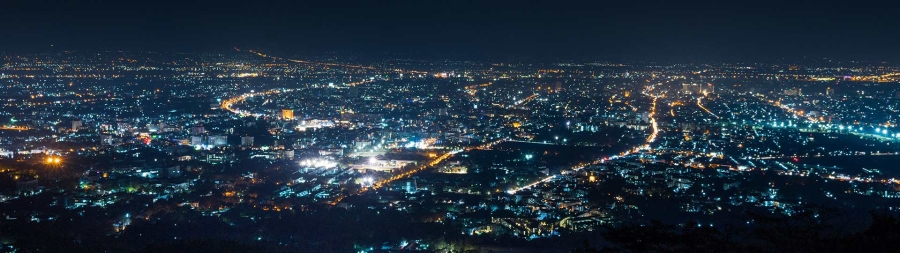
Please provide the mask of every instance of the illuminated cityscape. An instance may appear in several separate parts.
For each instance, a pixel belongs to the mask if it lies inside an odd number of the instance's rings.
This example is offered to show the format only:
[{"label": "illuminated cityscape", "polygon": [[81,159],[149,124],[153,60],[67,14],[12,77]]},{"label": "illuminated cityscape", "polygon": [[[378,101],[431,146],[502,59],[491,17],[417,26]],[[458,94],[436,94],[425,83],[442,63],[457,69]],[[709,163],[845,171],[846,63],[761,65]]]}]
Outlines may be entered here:
[{"label": "illuminated cityscape", "polygon": [[[675,60],[589,54],[588,46],[571,46],[576,55],[551,50],[552,58],[524,50],[499,55],[433,53],[386,47],[373,49],[357,44],[336,44],[349,50],[324,50],[284,47],[255,41],[255,45],[186,49],[182,47],[155,48],[133,41],[137,48],[126,50],[102,43],[102,50],[71,42],[51,46],[40,36],[9,32],[48,45],[35,49],[27,42],[0,49],[0,252],[705,252],[891,252],[900,227],[900,104],[900,65],[893,56],[855,58],[852,52],[836,58],[773,54],[759,60],[680,57]],[[438,35],[412,28],[377,36],[367,32],[353,39],[396,42],[392,37],[444,42],[446,35],[468,31],[499,39],[504,37],[459,23],[445,26],[423,21],[447,31]],[[329,41],[342,36],[322,31],[334,28],[363,29],[337,21],[334,26],[294,20],[289,25],[319,24],[322,30],[306,31]],[[543,40],[535,43],[502,40],[511,47],[560,45]],[[291,16],[256,13],[249,16],[278,23]],[[204,23],[162,10],[160,15],[195,25]],[[374,8],[389,14],[408,14],[419,10]],[[578,34],[589,26],[573,26],[558,34]],[[370,21],[385,27],[397,20],[384,18]],[[142,27],[150,32],[170,29],[160,24]],[[554,17],[566,16],[536,8],[528,10]],[[119,31],[123,39],[148,38]],[[518,28],[491,28],[510,34]],[[639,36],[616,30],[612,36]],[[326,13],[343,11],[315,5]],[[359,6],[350,13],[370,13]],[[51,35],[56,30],[34,29]]]}]

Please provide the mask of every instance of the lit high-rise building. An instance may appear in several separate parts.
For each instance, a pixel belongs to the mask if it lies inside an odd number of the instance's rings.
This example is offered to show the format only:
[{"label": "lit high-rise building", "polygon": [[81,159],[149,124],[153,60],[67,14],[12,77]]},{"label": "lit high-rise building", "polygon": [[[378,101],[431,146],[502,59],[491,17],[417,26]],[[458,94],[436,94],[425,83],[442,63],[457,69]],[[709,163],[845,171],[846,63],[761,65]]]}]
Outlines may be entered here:
[{"label": "lit high-rise building", "polygon": [[195,135],[201,135],[206,133],[206,131],[203,125],[198,125],[192,127],[191,133]]},{"label": "lit high-rise building", "polygon": [[682,86],[682,90],[683,92],[688,94],[701,93],[703,88],[702,86],[695,83],[683,83]]},{"label": "lit high-rise building", "polygon": [[207,143],[208,145],[217,146],[226,146],[227,144],[227,137],[223,135],[209,135],[207,139]]},{"label": "lit high-rise building", "polygon": [[282,109],[282,118],[286,120],[290,120],[294,119],[293,109]]},{"label": "lit high-rise building", "polygon": [[241,145],[244,146],[253,146],[254,141],[254,137],[250,136],[245,136],[241,137]]}]

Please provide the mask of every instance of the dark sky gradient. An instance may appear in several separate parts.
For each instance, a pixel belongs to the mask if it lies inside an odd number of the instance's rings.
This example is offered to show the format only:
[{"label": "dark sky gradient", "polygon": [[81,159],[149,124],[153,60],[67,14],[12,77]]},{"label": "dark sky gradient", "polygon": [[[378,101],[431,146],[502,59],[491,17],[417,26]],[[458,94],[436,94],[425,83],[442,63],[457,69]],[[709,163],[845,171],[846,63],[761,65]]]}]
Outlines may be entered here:
[{"label": "dark sky gradient", "polygon": [[888,2],[842,1],[775,2],[737,1],[675,3],[671,1],[355,1],[216,1],[202,2],[180,1],[76,1],[7,0],[0,3],[0,50],[39,50],[53,43],[55,49],[144,49],[203,50],[227,48],[234,46],[279,50],[327,50],[449,53],[546,55],[668,60],[724,60],[728,61],[806,57],[826,57],[851,59],[899,60],[900,53],[900,4]]}]

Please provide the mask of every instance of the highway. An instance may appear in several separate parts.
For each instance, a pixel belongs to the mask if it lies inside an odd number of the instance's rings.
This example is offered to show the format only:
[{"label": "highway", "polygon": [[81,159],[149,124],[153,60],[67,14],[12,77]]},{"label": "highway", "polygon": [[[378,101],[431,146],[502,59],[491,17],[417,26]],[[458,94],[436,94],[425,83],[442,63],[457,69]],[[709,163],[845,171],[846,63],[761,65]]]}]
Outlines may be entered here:
[{"label": "highway", "polygon": [[757,94],[757,97],[763,101],[768,103],[772,105],[773,106],[781,108],[787,112],[789,113],[808,120],[814,123],[818,122],[818,120],[812,117],[808,117],[804,115],[802,111],[797,111],[789,107],[776,102],[776,101],[766,99],[766,97],[765,96],[761,94]]},{"label": "highway", "polygon": [[699,107],[704,111],[713,116],[717,119],[720,119],[720,117],[713,113],[705,107],[702,105],[702,101],[703,97],[698,97],[697,99],[697,103],[698,107]]},{"label": "highway", "polygon": [[0,126],[0,130],[15,130],[20,131],[29,130],[29,128],[24,126]]},{"label": "highway", "polygon": [[[262,95],[271,95],[283,93],[287,93],[297,91],[297,89],[272,89],[267,91],[246,93],[233,97],[226,99],[222,100],[220,107],[223,109],[242,116],[254,116],[258,117],[263,116],[271,116],[273,115],[268,115],[252,114],[248,112],[237,109],[232,108],[233,105],[244,101],[249,98]],[[359,85],[372,81],[370,80],[361,80],[361,81],[349,83],[346,85],[353,86]]]},{"label": "highway", "polygon": [[886,153],[873,153],[857,154],[853,154],[834,156],[811,155],[807,156],[806,155],[798,156],[776,156],[758,157],[754,157],[750,159],[759,160],[779,159],[788,158],[798,158],[821,157],[834,157],[857,156],[895,156],[900,155],[900,153],[894,153],[888,152]]},{"label": "highway", "polygon": [[[570,169],[575,171],[580,170],[588,166],[593,165],[620,158],[639,151],[642,149],[650,149],[650,144],[655,141],[660,131],[658,125],[656,117],[657,115],[656,109],[659,96],[649,94],[653,87],[648,87],[647,91],[643,94],[653,97],[653,99],[649,114],[651,125],[651,131],[645,142],[623,153],[619,156],[615,156],[607,158],[603,158],[590,162],[582,163],[572,166]],[[526,190],[543,183],[549,182],[557,178],[558,175],[551,175],[526,185],[519,187],[517,187],[507,190],[507,193],[514,194],[519,191]]]},{"label": "highway", "polygon": [[[386,186],[397,180],[407,178],[417,173],[438,165],[454,155],[464,151],[468,151],[478,149],[489,149],[494,145],[508,141],[508,139],[500,139],[479,145],[450,151],[431,160],[424,164],[419,166],[414,169],[397,174],[387,178],[385,178],[373,183],[370,187],[366,187],[357,192],[349,194],[352,195],[358,195],[366,192],[370,190],[376,190]],[[338,196],[332,203],[333,206],[341,202],[346,196]]]},{"label": "highway", "polygon": [[538,94],[534,94],[515,102],[514,105],[508,107],[508,109],[511,109],[517,107],[522,106],[532,101],[536,98],[537,98]]},{"label": "highway", "polygon": [[658,96],[653,96],[652,106],[651,107],[649,116],[651,124],[652,131],[646,140],[645,147],[649,149],[649,145],[653,142],[654,142],[658,135],[659,131],[658,124],[656,118],[657,112],[656,112]]},{"label": "highway", "polygon": [[[272,56],[256,51],[252,50],[246,50],[246,51],[257,55],[261,57],[268,58],[275,60],[281,60],[293,62],[297,63],[308,64],[320,65],[332,67],[339,67],[361,69],[374,70],[378,70],[378,68],[371,66],[358,65],[324,62],[319,62],[302,60],[290,59],[280,57]],[[398,69],[392,69],[388,71],[393,71],[398,73],[407,74],[427,74],[427,72],[421,71],[408,70]],[[235,47],[234,49],[240,52],[240,49]]]}]

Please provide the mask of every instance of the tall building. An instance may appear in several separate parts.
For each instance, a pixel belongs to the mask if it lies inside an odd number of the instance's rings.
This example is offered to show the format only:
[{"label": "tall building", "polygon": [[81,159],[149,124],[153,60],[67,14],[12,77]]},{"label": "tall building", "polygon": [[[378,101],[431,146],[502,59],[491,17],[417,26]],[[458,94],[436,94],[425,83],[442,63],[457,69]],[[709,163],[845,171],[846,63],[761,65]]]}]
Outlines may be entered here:
[{"label": "tall building", "polygon": [[202,124],[197,126],[193,126],[192,129],[191,133],[195,135],[201,135],[205,133],[206,133],[206,131]]},{"label": "tall building", "polygon": [[196,136],[191,136],[191,140],[190,144],[196,146],[198,146],[206,144],[203,139],[205,139],[201,136],[198,136],[194,135]]},{"label": "tall building", "polygon": [[405,184],[403,188],[407,193],[414,193],[419,190],[418,189],[416,179],[413,178],[405,182]]},{"label": "tall building", "polygon": [[72,122],[72,131],[78,131],[82,126],[82,121],[80,120],[75,120],[73,121]]},{"label": "tall building", "polygon": [[793,89],[788,89],[783,91],[783,95],[790,96],[802,96],[802,90],[798,88],[791,88]]},{"label": "tall building", "polygon": [[226,146],[227,144],[227,137],[222,135],[211,135],[209,136],[208,137],[207,143],[208,145],[217,146]]},{"label": "tall building", "polygon": [[694,93],[701,93],[702,87],[702,86],[695,83],[683,83],[682,86],[682,91],[685,93],[691,94]]},{"label": "tall building", "polygon": [[282,118],[286,120],[293,120],[294,118],[293,110],[291,109],[282,109]]},{"label": "tall building", "polygon": [[294,150],[283,150],[283,157],[281,158],[288,160],[293,160],[294,158]]},{"label": "tall building", "polygon": [[253,146],[254,138],[255,137],[249,136],[245,136],[241,137],[241,145],[244,146]]}]

